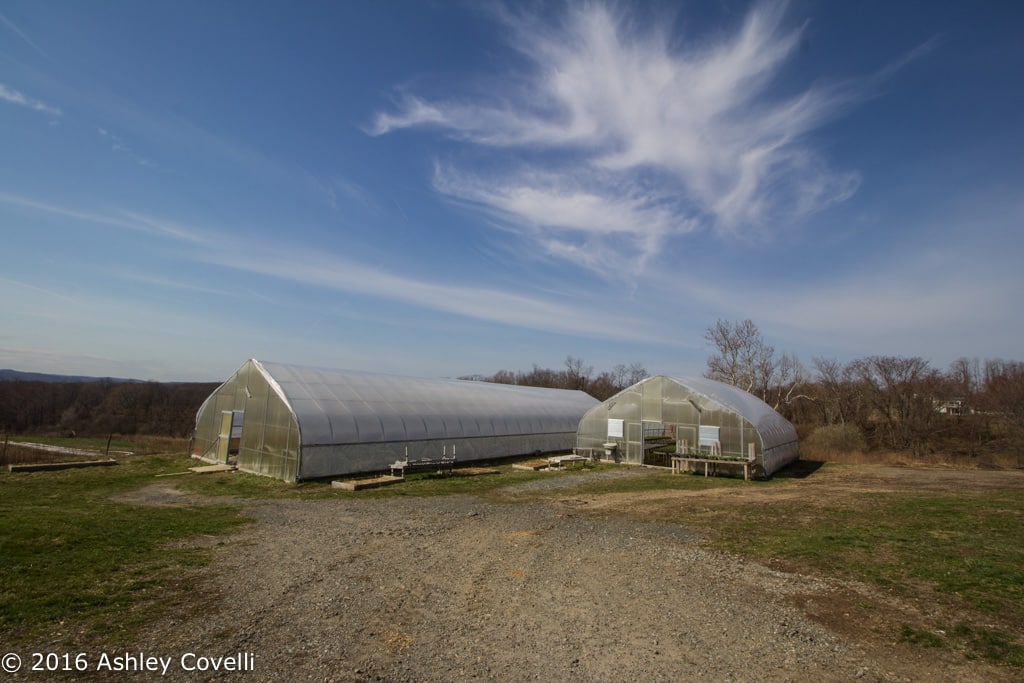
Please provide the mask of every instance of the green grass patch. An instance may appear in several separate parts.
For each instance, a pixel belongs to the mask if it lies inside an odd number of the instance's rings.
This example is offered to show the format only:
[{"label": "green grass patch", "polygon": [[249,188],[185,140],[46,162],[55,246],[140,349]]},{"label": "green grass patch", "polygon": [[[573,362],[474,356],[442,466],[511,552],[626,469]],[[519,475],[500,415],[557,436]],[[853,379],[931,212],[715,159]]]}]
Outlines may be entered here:
[{"label": "green grass patch", "polygon": [[675,475],[659,470],[651,469],[638,476],[607,479],[596,479],[592,481],[583,481],[573,487],[562,489],[561,493],[569,495],[595,495],[619,493],[639,493],[643,492],[685,490],[696,491],[743,486],[771,485],[767,482],[747,483],[741,478],[719,477],[705,477],[697,474],[683,475]]},{"label": "green grass patch", "polygon": [[[117,435],[113,437],[64,437],[42,436],[27,436],[9,437],[8,442],[12,447],[24,443],[32,443],[103,452],[107,449],[109,438],[109,447],[111,451],[128,451],[151,454],[160,452],[166,453],[179,445],[183,454],[187,448],[188,439],[177,439],[169,437],[133,437],[121,435]],[[0,446],[4,443],[0,439]]]},{"label": "green grass patch", "polygon": [[756,508],[746,507],[742,515],[716,515],[715,528],[704,529],[725,548],[765,558],[779,558],[900,590],[912,590],[922,584],[935,592],[959,600],[980,611],[990,613],[1024,627],[1020,606],[1024,601],[1024,497],[1017,493],[977,495],[926,495],[865,493],[847,502],[811,508],[801,501],[768,502]]},{"label": "green grass patch", "polygon": [[[403,482],[382,487],[352,492],[332,488],[329,481],[314,481],[291,484],[267,477],[237,471],[220,473],[185,479],[179,482],[179,488],[210,496],[229,496],[248,499],[311,498],[357,498],[426,497],[452,495],[482,495],[499,488],[538,479],[563,476],[563,473],[532,472],[514,469],[509,463],[495,467],[497,474],[462,475],[457,468],[454,475],[449,476],[428,472],[409,473]],[[587,468],[574,468],[575,472],[587,471]]]},{"label": "green grass patch", "polygon": [[970,659],[983,659],[990,662],[1004,664],[1017,667],[1024,667],[1024,647],[1014,642],[1013,638],[1004,632],[988,628],[974,627],[964,623],[960,623],[952,627],[939,626],[932,630],[917,629],[905,624],[901,628],[899,641],[924,647],[956,650],[961,651]]},{"label": "green grass patch", "polygon": [[155,483],[155,475],[179,470],[186,459],[179,456],[128,457],[115,467],[0,475],[0,631],[7,640],[27,640],[61,624],[72,624],[89,633],[122,632],[169,600],[168,591],[181,580],[183,569],[204,565],[210,556],[207,550],[174,546],[174,542],[194,536],[224,534],[243,522],[238,506],[222,505],[177,508],[136,505],[114,502],[110,497]]},{"label": "green grass patch", "polygon": [[965,656],[1024,667],[1020,638],[1024,627],[1024,497],[1017,491],[984,494],[861,493],[824,500],[758,498],[757,504],[739,504],[707,497],[695,504],[663,509],[660,517],[699,530],[710,543],[725,550],[746,554],[767,561],[780,561],[796,569],[850,578],[885,587],[904,597],[924,602],[939,600],[969,617],[971,624],[1001,623],[1017,637],[994,628],[964,625],[948,630],[937,624],[925,629],[907,626],[899,636],[903,641],[930,647],[948,647],[964,651]]}]

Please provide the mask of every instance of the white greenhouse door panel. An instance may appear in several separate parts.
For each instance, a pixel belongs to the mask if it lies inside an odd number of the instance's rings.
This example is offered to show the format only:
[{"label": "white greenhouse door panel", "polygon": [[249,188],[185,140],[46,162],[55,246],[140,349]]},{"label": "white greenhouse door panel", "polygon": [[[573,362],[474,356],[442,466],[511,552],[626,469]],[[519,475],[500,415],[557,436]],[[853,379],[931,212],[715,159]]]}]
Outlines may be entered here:
[{"label": "white greenhouse door panel", "polygon": [[221,420],[220,431],[218,437],[217,460],[222,463],[227,463],[229,454],[232,432],[233,418],[234,414],[233,411],[223,411]]},{"label": "white greenhouse door panel", "polygon": [[234,450],[237,450],[237,443],[241,436],[244,420],[244,411],[222,411],[222,415],[217,447],[217,457],[219,462],[224,463],[228,463],[232,450],[232,444],[236,445]]},{"label": "white greenhouse door panel", "polygon": [[626,448],[625,461],[631,463],[642,463],[643,445],[643,431],[641,423],[627,423],[626,428]]}]

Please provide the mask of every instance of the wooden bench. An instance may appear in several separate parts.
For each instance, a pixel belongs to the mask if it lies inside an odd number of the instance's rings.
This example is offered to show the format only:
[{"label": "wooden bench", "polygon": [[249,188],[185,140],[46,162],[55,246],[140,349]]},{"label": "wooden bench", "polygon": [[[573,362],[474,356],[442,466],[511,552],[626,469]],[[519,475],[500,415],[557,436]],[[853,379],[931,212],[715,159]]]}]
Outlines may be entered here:
[{"label": "wooden bench", "polygon": [[406,470],[417,470],[436,469],[438,473],[451,474],[453,470],[456,460],[454,456],[450,457],[445,457],[435,458],[406,459],[397,461],[390,466],[392,476],[399,476],[404,478]]},{"label": "wooden bench", "polygon": [[548,460],[549,467],[562,467],[567,463],[586,462],[590,459],[581,455],[573,454],[571,455],[562,455],[549,457]]},{"label": "wooden bench", "polygon": [[744,480],[750,480],[752,467],[755,461],[751,459],[731,459],[708,457],[695,455],[693,456],[672,456],[672,473],[676,474],[690,471],[690,464],[704,464],[704,476],[717,475],[717,466],[721,464],[734,465],[742,465],[744,473]]}]

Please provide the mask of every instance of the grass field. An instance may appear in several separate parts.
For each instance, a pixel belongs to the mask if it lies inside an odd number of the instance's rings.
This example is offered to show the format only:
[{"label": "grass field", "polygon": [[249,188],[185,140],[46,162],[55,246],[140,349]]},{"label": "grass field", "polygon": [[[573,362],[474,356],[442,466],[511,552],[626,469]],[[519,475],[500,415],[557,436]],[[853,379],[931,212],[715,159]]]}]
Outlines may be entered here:
[{"label": "grass field", "polygon": [[[85,633],[130,633],[135,624],[155,616],[189,589],[188,581],[210,558],[209,551],[180,542],[185,539],[229,533],[245,523],[240,504],[215,502],[251,498],[352,498],[467,494],[526,505],[569,497],[587,498],[601,512],[678,523],[697,531],[711,547],[745,554],[777,568],[864,582],[914,604],[940,603],[946,621],[905,621],[892,626],[891,638],[924,647],[943,647],[1009,666],[1024,666],[1024,490],[943,485],[903,490],[868,485],[850,486],[847,466],[824,466],[800,479],[784,476],[765,482],[674,475],[651,469],[626,479],[587,480],[567,489],[507,495],[504,486],[564,475],[521,471],[502,464],[494,475],[443,477],[419,474],[398,485],[358,492],[337,491],[324,482],[293,485],[237,472],[205,476],[175,476],[196,463],[181,455],[129,456],[116,467],[0,475],[0,635],[8,642],[26,641],[71,625]],[[156,482],[173,482],[177,489],[207,496],[214,504],[162,507],[116,502],[118,495]],[[577,469],[581,473],[604,471],[613,466],[601,465]]]},{"label": "grass field", "polygon": [[[698,531],[713,547],[750,556],[784,570],[854,579],[880,588],[918,605],[939,604],[954,621],[898,625],[896,638],[924,646],[956,649],[968,656],[1024,668],[1024,490],[1016,487],[1005,490],[979,489],[951,484],[913,490],[914,470],[907,470],[908,490],[894,491],[882,487],[790,486],[785,475],[764,483],[655,474],[640,479],[584,484],[567,493],[576,496],[618,496],[624,502],[610,507],[627,514],[676,523]],[[824,479],[844,466],[827,466],[815,476]],[[692,490],[685,499],[668,493]]]},{"label": "grass field", "polygon": [[151,483],[156,475],[179,467],[186,460],[179,456],[136,456],[110,467],[18,474],[0,473],[0,622],[0,631],[8,642],[28,639],[72,623],[90,633],[130,632],[132,625],[175,600],[175,592],[188,589],[181,583],[184,570],[208,562],[209,551],[173,546],[173,542],[205,534],[222,534],[244,523],[237,505],[214,505],[201,508],[145,507],[113,502],[110,497]]}]

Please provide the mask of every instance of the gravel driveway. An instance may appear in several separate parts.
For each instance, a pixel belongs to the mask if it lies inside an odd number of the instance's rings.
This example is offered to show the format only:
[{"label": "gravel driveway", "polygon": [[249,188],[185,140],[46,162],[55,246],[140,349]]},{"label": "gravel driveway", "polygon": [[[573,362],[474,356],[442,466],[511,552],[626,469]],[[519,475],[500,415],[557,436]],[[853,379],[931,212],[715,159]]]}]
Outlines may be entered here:
[{"label": "gravel driveway", "polygon": [[894,644],[850,642],[803,615],[794,596],[814,595],[819,603],[846,589],[827,580],[774,571],[740,557],[708,550],[692,533],[679,526],[631,521],[606,511],[587,511],[583,501],[558,497],[555,487],[573,482],[573,474],[528,486],[553,489],[540,503],[488,502],[471,497],[259,501],[245,504],[256,523],[216,545],[210,578],[195,585],[193,602],[148,629],[124,650],[173,655],[189,651],[211,656],[253,653],[253,671],[197,675],[171,667],[164,680],[312,681],[687,681],[992,680],[993,666],[983,669],[910,659]]}]

